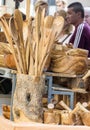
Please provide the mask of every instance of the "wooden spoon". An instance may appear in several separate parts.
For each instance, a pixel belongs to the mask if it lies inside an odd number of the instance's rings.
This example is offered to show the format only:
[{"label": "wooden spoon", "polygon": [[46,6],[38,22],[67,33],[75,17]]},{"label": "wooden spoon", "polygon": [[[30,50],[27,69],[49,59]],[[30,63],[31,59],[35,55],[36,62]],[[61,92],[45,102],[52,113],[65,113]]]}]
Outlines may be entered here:
[{"label": "wooden spoon", "polygon": [[15,51],[12,39],[10,30],[8,25],[7,22],[4,17],[0,17],[2,18],[0,19],[2,27],[6,36],[7,40],[9,43],[12,50],[12,51],[15,61],[18,73],[21,73],[20,67],[18,62],[17,57],[15,53]]},{"label": "wooden spoon", "polygon": [[16,45],[17,50],[18,54],[19,62],[21,69],[22,73],[24,73],[24,69],[23,65],[22,56],[20,50],[20,40],[18,34],[18,33],[15,26],[14,19],[12,16],[9,23],[9,25],[12,37]]},{"label": "wooden spoon", "polygon": [[61,16],[56,16],[53,22],[53,24],[52,28],[56,33],[56,38],[54,39],[57,39],[61,32],[63,28],[64,24],[64,18]]},{"label": "wooden spoon", "polygon": [[24,72],[27,73],[27,68],[26,61],[25,50],[24,46],[23,33],[23,20],[21,12],[17,9],[16,9],[14,13],[15,25],[18,32],[19,33],[20,43],[21,50],[23,62],[24,68]]}]

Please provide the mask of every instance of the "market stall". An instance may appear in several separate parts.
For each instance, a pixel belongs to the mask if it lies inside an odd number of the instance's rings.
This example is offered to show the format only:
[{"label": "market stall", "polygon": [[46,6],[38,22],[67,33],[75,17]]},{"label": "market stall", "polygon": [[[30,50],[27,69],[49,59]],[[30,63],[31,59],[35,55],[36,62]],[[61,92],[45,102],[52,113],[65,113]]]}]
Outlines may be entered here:
[{"label": "market stall", "polygon": [[[52,16],[45,16],[45,9],[37,8],[35,18],[30,17],[29,13],[30,7],[30,2],[31,1],[27,0],[26,21],[23,21],[21,12],[17,9],[15,9],[13,16],[10,16],[10,19],[7,21],[4,15],[0,18],[0,22],[6,37],[8,43],[1,43],[0,47],[2,51],[0,55],[3,55],[1,59],[0,66],[12,69],[12,73],[16,76],[16,84],[15,91],[11,90],[15,93],[12,96],[12,102],[11,106],[2,105],[3,113],[4,111],[3,117],[0,117],[0,128],[4,129],[5,127],[10,130],[16,129],[18,130],[23,129],[27,129],[27,130],[32,128],[37,129],[63,129],[89,129],[90,123],[89,119],[90,117],[90,102],[89,104],[90,95],[87,101],[81,102],[77,101],[74,93],[79,92],[82,94],[86,94],[88,93],[85,89],[80,88],[82,77],[87,73],[88,69],[88,51],[83,49],[74,49],[70,47],[57,44],[55,44],[58,36],[62,30],[64,25],[64,21],[63,17],[59,16],[56,17]],[[60,78],[60,82],[57,81],[58,88],[54,86],[52,91],[53,84],[52,77],[56,77],[55,76]],[[61,84],[67,83],[66,90]],[[48,84],[46,80],[49,76],[49,91],[48,88]],[[45,95],[45,84],[47,88],[46,98]],[[72,94],[74,95],[68,98],[65,96]],[[11,115],[13,116],[13,120],[9,121]],[[59,97],[60,94],[64,97]],[[71,107],[70,103],[74,105]],[[52,99],[52,94],[54,96]],[[60,85],[63,87],[62,89]],[[7,119],[3,118],[6,117]],[[57,91],[54,90],[57,89]],[[73,102],[72,101],[73,98]]]}]

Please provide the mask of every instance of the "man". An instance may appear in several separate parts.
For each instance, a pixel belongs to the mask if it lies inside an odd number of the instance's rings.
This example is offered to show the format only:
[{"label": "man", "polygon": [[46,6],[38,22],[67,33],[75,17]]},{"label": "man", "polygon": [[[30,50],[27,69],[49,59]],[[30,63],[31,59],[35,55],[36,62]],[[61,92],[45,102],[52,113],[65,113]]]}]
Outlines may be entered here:
[{"label": "man", "polygon": [[90,26],[90,7],[86,7],[84,8],[85,12],[85,20]]},{"label": "man", "polygon": [[64,10],[66,10],[67,2],[67,0],[56,0],[56,5],[57,11]]},{"label": "man", "polygon": [[84,21],[84,9],[81,3],[79,2],[75,2],[73,3],[68,6],[67,15],[67,21],[75,26],[75,30],[70,40],[70,43],[72,43],[74,48],[80,48],[88,50],[89,52],[88,56],[90,57],[90,26],[86,23]]}]

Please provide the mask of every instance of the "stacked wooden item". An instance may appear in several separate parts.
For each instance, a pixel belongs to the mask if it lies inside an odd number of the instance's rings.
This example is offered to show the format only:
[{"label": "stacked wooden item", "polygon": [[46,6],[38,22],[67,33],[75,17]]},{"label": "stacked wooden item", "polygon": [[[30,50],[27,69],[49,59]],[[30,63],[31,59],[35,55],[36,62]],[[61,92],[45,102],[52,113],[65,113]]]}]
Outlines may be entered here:
[{"label": "stacked wooden item", "polygon": [[[90,102],[86,103],[87,102],[82,103],[82,104],[79,102],[76,104],[74,109],[73,110],[71,109],[61,100],[61,102],[60,100],[58,104],[59,106],[57,110],[55,104],[52,103],[48,104],[47,108],[44,107],[43,110],[44,110],[43,117],[43,123],[46,124],[62,125],[72,125],[76,126],[77,125],[90,126]],[[3,112],[3,116],[7,119],[10,119],[10,106],[4,104],[2,107]]]},{"label": "stacked wooden item", "polygon": [[[53,16],[45,16],[45,10],[44,8],[42,12],[40,9],[37,9],[35,18],[34,19],[31,17],[27,19],[26,23],[23,22],[22,16],[21,12],[17,9],[16,9],[13,15],[10,19],[8,24],[4,16],[1,17],[0,20],[2,27],[8,42],[10,49],[11,52],[9,56],[14,58],[14,62],[16,67],[17,72],[17,76],[16,87],[14,95],[13,104],[13,111],[14,121],[19,122],[23,121],[27,121],[42,122],[43,113],[42,104],[41,99],[42,101],[42,95],[44,91],[45,81],[45,76],[43,76],[44,67],[52,49],[54,42],[57,36],[62,30],[64,24],[64,20],[63,18],[58,16],[59,17],[54,18]],[[8,63],[11,63],[11,58],[7,58],[7,56],[4,56],[9,60]]]},{"label": "stacked wooden item", "polygon": [[[8,25],[8,23],[3,15],[0,19],[1,24],[7,40],[8,41],[7,48],[9,48],[5,50],[1,50],[5,53],[4,56],[4,62],[5,66],[16,69],[17,71],[16,89],[15,89],[13,101],[13,111],[14,121],[17,122],[31,122],[29,121],[37,122],[44,122],[43,119],[44,111],[42,105],[42,97],[44,93],[45,87],[45,76],[43,72],[44,72],[47,61],[50,55],[51,55],[51,61],[50,70],[54,72],[66,73],[71,74],[84,74],[87,69],[87,59],[88,51],[79,49],[69,49],[71,50],[62,49],[60,50],[61,47],[55,47],[54,43],[58,36],[61,32],[63,28],[64,24],[64,20],[62,17],[58,16],[54,18],[53,16],[45,16],[45,10],[44,8],[42,12],[39,7],[36,12],[35,18],[29,17],[24,23],[23,21],[21,12],[17,9],[15,11],[13,15],[10,19]],[[58,124],[60,124],[59,119],[54,116],[59,115],[55,113],[52,117],[53,121],[54,119],[58,120]],[[49,105],[50,109],[53,107]],[[0,45],[3,49],[3,45]],[[47,113],[45,116],[47,117]],[[68,123],[66,124],[70,124],[72,123]],[[30,3],[27,4],[30,5]],[[51,112],[53,112],[52,109]],[[51,122],[54,123],[54,121]],[[50,121],[45,121],[48,122]]]},{"label": "stacked wooden item", "polygon": [[[30,71],[34,71],[32,66],[34,66],[34,62],[33,64],[35,58],[37,59],[36,57],[40,58],[41,62],[37,61],[39,65],[38,64],[38,69],[37,68],[37,63],[35,63],[35,69],[36,69],[39,71],[40,67],[42,71],[45,65],[44,60],[43,60],[44,58],[46,63],[48,57],[49,57],[50,52],[49,51],[51,47],[58,35],[61,31],[63,27],[64,23],[64,19],[61,17],[59,17],[59,16],[54,19],[54,17],[52,16],[46,16],[44,19],[45,10],[43,10],[42,15],[43,16],[39,16],[40,12],[39,14],[37,13],[34,21],[32,17],[27,21],[23,21],[22,18],[20,11],[16,10],[13,17],[11,17],[9,21],[9,26],[4,16],[0,18],[0,21],[6,37],[8,43],[6,45],[3,41],[3,43],[0,43],[0,47],[2,51],[1,54],[4,54],[4,58],[5,58],[3,62],[0,66],[8,67],[12,68],[17,69],[18,72],[23,73],[31,73]],[[40,54],[37,55],[37,52],[35,55],[34,53],[37,49],[37,44],[38,44],[38,50],[40,50]],[[41,21],[40,21],[39,17],[42,17]],[[46,51],[47,48],[47,54],[43,51]],[[43,34],[42,35],[41,37],[39,33]],[[30,45],[28,44],[31,42],[32,42]],[[14,65],[11,65],[11,61],[12,63]],[[41,31],[40,28],[39,28],[41,26]],[[40,25],[39,25],[40,23],[42,24]],[[52,38],[52,39],[49,38],[53,37]],[[41,42],[40,43],[36,43],[39,42]],[[46,44],[49,43],[49,45]],[[38,73],[42,73],[40,72],[38,72]],[[6,60],[6,64],[5,62]],[[35,71],[36,74],[36,70]],[[11,54],[13,55],[10,55]],[[33,73],[35,72],[32,72]]]}]

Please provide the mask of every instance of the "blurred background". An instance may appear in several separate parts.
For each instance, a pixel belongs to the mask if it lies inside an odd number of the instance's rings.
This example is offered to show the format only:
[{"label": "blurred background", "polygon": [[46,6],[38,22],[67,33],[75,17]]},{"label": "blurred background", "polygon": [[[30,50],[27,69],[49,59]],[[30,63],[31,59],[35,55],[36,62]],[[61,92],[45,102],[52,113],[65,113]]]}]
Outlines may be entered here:
[{"label": "blurred background", "polygon": [[[6,5],[6,8],[3,7],[3,11],[5,12],[6,11],[11,14],[12,13],[13,13],[15,6],[15,1],[17,0],[0,0],[0,12],[1,12],[0,15],[2,13],[1,10],[2,6],[2,5]],[[49,4],[49,10],[48,11],[50,15],[53,15],[56,10],[55,1],[56,0],[44,0],[47,1]],[[26,0],[22,0],[22,2],[20,2],[19,9],[25,14],[26,14],[25,10],[26,12]],[[90,7],[90,0],[77,0],[77,1],[82,3],[84,7]],[[31,8],[30,12],[33,17],[35,13],[34,12],[34,5],[36,1],[37,0],[31,0]],[[67,5],[73,2],[76,2],[76,0],[65,0],[67,3]]]}]

